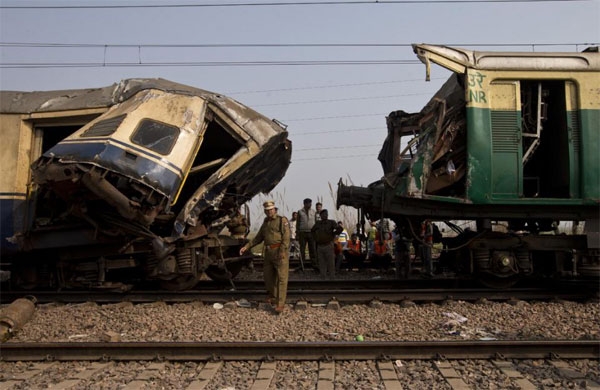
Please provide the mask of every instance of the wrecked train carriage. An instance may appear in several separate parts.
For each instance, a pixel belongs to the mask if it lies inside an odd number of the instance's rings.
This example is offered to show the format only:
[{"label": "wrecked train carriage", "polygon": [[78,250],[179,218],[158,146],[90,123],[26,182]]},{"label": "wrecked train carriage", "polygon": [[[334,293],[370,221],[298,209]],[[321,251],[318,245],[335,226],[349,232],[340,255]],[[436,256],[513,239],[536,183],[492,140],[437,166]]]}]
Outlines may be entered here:
[{"label": "wrecked train carriage", "polygon": [[[407,237],[418,243],[422,220],[446,221],[459,234],[446,249],[465,247],[462,251],[446,251],[441,260],[449,259],[444,268],[485,277],[493,285],[505,286],[513,283],[517,276],[534,274],[536,270],[550,274],[567,272],[572,275],[598,275],[600,180],[600,133],[600,54],[594,49],[581,53],[478,52],[442,46],[413,45],[414,51],[426,66],[428,79],[432,61],[453,72],[449,79],[419,113],[393,112],[387,117],[388,135],[379,156],[384,172],[384,177],[367,188],[339,185],[337,203],[361,208],[370,219],[393,218]],[[550,234],[560,221],[585,222],[586,233],[561,236]],[[451,224],[452,220],[471,221],[478,231],[465,231]],[[508,226],[508,234],[491,231],[496,223]]]},{"label": "wrecked train carriage", "polygon": [[[283,177],[291,160],[291,144],[282,126],[234,100],[221,95],[160,79],[130,79],[106,88],[55,92],[2,92],[2,132],[10,138],[12,159],[2,169],[12,173],[3,177],[2,192],[15,195],[4,202],[13,211],[9,214],[3,206],[3,226],[11,226],[10,233],[3,229],[3,252],[13,251],[52,250],[58,260],[55,270],[64,285],[73,280],[92,285],[108,280],[111,274],[126,273],[140,279],[160,279],[168,286],[183,287],[193,284],[205,269],[228,277],[245,259],[238,258],[237,251],[244,240],[218,234],[240,206],[258,193],[270,191]],[[23,264],[15,261],[11,270],[19,275]],[[49,268],[45,261],[40,267]]]}]

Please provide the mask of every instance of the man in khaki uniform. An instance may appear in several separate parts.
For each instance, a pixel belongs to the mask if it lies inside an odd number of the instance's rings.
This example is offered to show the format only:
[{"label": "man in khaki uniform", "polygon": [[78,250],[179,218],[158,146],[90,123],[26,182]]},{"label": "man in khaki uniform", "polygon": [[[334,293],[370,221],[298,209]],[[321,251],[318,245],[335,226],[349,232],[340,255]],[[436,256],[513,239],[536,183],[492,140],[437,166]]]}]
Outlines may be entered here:
[{"label": "man in khaki uniform", "polygon": [[266,217],[256,236],[239,250],[241,256],[249,249],[264,241],[264,278],[266,287],[268,294],[268,302],[276,304],[275,310],[278,314],[284,311],[286,301],[289,267],[290,232],[288,219],[284,217],[277,215],[277,210],[273,201],[266,201],[263,205]]}]

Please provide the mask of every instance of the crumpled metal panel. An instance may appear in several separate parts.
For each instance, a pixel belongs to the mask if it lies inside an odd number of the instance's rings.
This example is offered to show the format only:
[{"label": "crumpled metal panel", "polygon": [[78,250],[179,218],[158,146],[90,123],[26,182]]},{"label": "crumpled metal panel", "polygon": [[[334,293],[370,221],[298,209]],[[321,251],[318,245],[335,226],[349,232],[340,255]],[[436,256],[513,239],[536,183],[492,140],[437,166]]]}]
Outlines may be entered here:
[{"label": "crumpled metal panel", "polygon": [[15,113],[28,114],[41,112],[64,111],[91,108],[109,107],[126,100],[143,90],[154,89],[193,96],[198,96],[219,107],[239,126],[261,146],[272,136],[284,130],[272,120],[233,99],[217,93],[158,78],[156,79],[127,79],[107,87],[84,89],[35,92],[5,91],[0,92],[0,105],[2,113]]},{"label": "crumpled metal panel", "polygon": [[[457,175],[453,175],[451,180],[445,180],[448,175],[440,170],[432,172],[432,165],[446,156],[457,143],[464,143],[464,133],[466,124],[462,109],[464,105],[464,90],[457,75],[453,74],[442,87],[420,112],[411,114],[401,111],[391,112],[387,118],[388,134],[378,158],[382,165],[387,183],[393,184],[397,192],[409,197],[422,197],[427,192],[432,193],[460,179]],[[415,137],[404,150],[400,151],[400,139],[411,135]],[[456,165],[461,167],[460,174],[464,174],[465,165],[464,161],[456,161]]]},{"label": "crumpled metal panel", "polygon": [[[160,219],[173,218],[174,223],[172,236],[162,238],[169,242],[182,238],[191,240],[198,231],[207,231],[212,224],[222,220],[239,206],[259,193],[271,191],[284,176],[291,161],[291,146],[286,129],[279,123],[226,96],[161,79],[129,79],[105,88],[78,90],[39,92],[1,92],[2,112],[26,114],[53,111],[67,112],[89,108],[110,108],[107,112],[54,146],[35,165],[35,180],[40,184],[54,185],[53,190],[63,194],[62,198],[77,204],[81,201],[74,198],[80,193],[76,186],[86,190],[96,199],[103,199],[116,210],[125,223],[120,226],[127,227],[130,222],[152,228],[153,220],[162,213],[167,213]],[[202,153],[207,123],[219,123],[212,128],[218,134],[212,142],[218,142],[222,134],[224,143],[230,143],[233,138],[240,147],[195,187],[192,196],[187,189],[186,199],[178,199],[178,214],[176,218],[168,217],[169,203],[176,201],[179,186],[184,184],[195,157],[189,153]],[[185,148],[162,157],[131,142],[134,127],[149,113],[144,106],[154,99],[163,99],[155,119],[180,129],[180,138],[174,146]],[[118,129],[127,128],[126,136],[116,134],[102,135],[111,129],[97,126],[99,137],[92,130],[89,139],[81,136],[101,120],[113,120]],[[200,110],[195,105],[192,111],[182,109],[177,97],[200,98],[203,104]],[[151,203],[144,206],[137,200],[141,195],[132,197],[132,193],[147,194]],[[62,177],[62,172],[80,172],[71,178]],[[123,124],[112,117],[126,115]],[[152,190],[169,200],[160,201]],[[87,213],[84,206],[77,213]]]},{"label": "crumpled metal panel", "polygon": [[260,148],[251,145],[246,149],[239,150],[229,161],[198,188],[177,217],[176,233],[181,234],[184,230],[185,225],[196,226],[201,213],[208,208],[217,206],[224,197],[226,192],[230,192],[232,187],[246,189],[238,197],[238,203],[244,203],[260,192],[266,193],[273,189],[282,178],[291,158],[291,142],[285,137],[286,132],[273,136]]}]

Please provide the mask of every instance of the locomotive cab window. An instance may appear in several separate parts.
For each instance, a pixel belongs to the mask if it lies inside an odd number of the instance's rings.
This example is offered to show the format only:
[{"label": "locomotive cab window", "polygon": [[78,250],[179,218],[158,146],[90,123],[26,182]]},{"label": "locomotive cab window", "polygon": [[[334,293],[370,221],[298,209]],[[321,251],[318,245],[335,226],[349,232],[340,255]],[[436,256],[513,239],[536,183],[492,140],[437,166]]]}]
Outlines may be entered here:
[{"label": "locomotive cab window", "polygon": [[143,119],[138,126],[131,138],[132,142],[136,144],[144,147],[163,155],[168,155],[172,149],[178,137],[180,131],[178,127],[177,127],[149,119]]}]

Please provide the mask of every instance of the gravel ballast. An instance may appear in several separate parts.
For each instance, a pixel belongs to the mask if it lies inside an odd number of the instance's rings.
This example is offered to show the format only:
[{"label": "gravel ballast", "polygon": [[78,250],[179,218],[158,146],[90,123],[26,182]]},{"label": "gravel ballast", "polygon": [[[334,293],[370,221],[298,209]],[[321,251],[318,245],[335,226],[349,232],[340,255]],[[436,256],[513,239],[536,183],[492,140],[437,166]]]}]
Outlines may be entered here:
[{"label": "gravel ballast", "polygon": [[[303,310],[296,310],[291,301],[283,314],[277,315],[260,302],[250,302],[251,306],[231,304],[217,310],[211,303],[199,302],[168,304],[162,302],[139,304],[127,302],[100,305],[90,302],[79,304],[63,304],[55,303],[38,305],[32,319],[7,342],[98,342],[102,341],[143,342],[179,341],[186,342],[285,341],[354,341],[359,334],[367,341],[506,340],[600,340],[600,303],[596,300],[584,303],[564,301],[548,302],[482,302],[447,301],[442,304],[384,303],[380,305],[343,305],[335,311],[321,305],[309,305]],[[335,361],[334,389],[385,389],[374,361]],[[315,389],[319,374],[319,361],[279,361],[269,389]],[[519,388],[488,361],[459,361],[453,361],[454,368],[471,388],[504,389]],[[74,387],[78,389],[124,388],[149,366],[150,362],[113,362],[98,374]],[[405,388],[450,388],[431,361],[403,361],[395,367],[396,373]],[[225,362],[206,389],[250,389],[260,366],[260,362]],[[564,379],[544,360],[514,361],[518,370],[538,388],[586,388],[584,383]],[[201,362],[166,362],[165,366],[145,388],[185,388],[203,367]],[[90,362],[58,362],[42,374],[16,385],[14,389],[45,388],[64,380],[72,373],[89,366]],[[583,360],[572,362],[573,367],[590,379],[598,381],[600,377],[598,361]],[[0,363],[0,382],[21,371],[27,371],[32,363]]]},{"label": "gravel ballast", "polygon": [[384,304],[379,307],[364,305],[342,305],[339,310],[330,310],[320,305],[315,307],[309,304],[305,310],[295,310],[290,303],[283,314],[275,315],[272,311],[259,308],[255,301],[250,308],[241,307],[216,309],[212,305],[196,302],[181,304],[167,304],[163,303],[139,304],[124,303],[100,305],[91,302],[80,304],[46,304],[38,306],[32,320],[19,330],[9,342],[148,341],[202,341],[207,342],[230,341],[353,341],[358,334],[370,341],[397,341],[487,339],[510,340],[566,339],[581,340],[600,339],[600,305],[596,302],[585,303],[567,302],[521,302],[517,305],[497,302],[471,303],[450,300],[442,305],[435,304],[413,305]]}]

